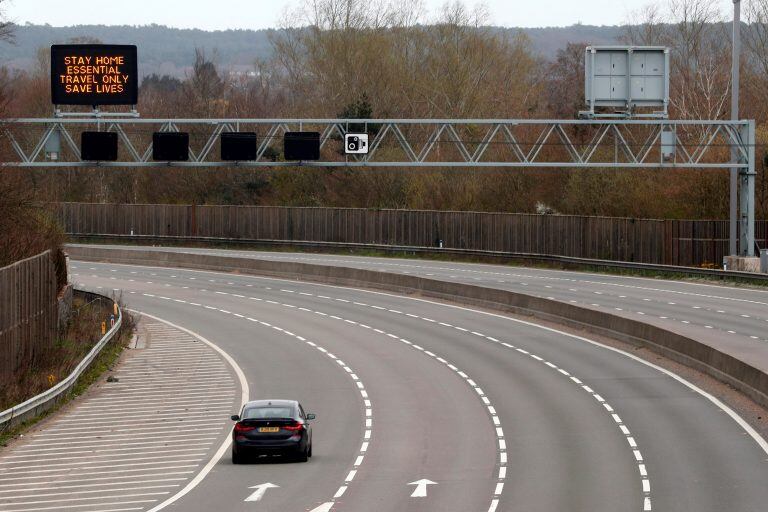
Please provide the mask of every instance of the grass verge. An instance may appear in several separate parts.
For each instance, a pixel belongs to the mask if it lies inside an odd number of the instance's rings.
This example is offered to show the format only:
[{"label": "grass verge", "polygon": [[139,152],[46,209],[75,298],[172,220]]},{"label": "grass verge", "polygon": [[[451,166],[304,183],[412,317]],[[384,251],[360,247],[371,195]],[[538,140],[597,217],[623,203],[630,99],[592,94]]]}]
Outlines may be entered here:
[{"label": "grass verge", "polygon": [[[69,391],[61,396],[53,407],[47,411],[35,417],[7,429],[0,429],[0,447],[6,447],[9,441],[22,435],[27,430],[43,419],[53,414],[64,406],[83,393],[106,372],[112,369],[119,359],[124,349],[128,346],[135,328],[135,319],[121,306],[123,313],[123,322],[120,330],[116,336],[108,343],[104,347],[88,368],[83,372]],[[96,340],[101,339],[101,321],[94,323],[92,317],[82,317],[79,325],[73,328],[77,331],[90,328],[97,333]],[[86,318],[89,322],[83,322]],[[87,350],[83,355],[87,354]]]}]

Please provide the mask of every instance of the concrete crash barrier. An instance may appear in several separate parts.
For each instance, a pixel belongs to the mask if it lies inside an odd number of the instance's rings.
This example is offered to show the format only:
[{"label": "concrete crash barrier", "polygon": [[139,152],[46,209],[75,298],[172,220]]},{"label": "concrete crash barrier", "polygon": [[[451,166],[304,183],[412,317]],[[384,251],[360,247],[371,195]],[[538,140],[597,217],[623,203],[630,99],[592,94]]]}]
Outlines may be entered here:
[{"label": "concrete crash barrier", "polygon": [[749,257],[727,256],[724,259],[724,268],[733,271],[751,273],[753,274],[758,273],[766,273],[761,267],[761,257]]},{"label": "concrete crash barrier", "polygon": [[704,342],[643,322],[554,300],[545,299],[510,291],[399,274],[342,267],[302,263],[274,261],[214,255],[158,251],[125,248],[107,248],[71,246],[66,249],[70,257],[78,260],[231,272],[306,281],[343,286],[375,289],[434,298],[511,313],[526,315],[603,335],[638,346],[646,347],[668,358],[703,372],[736,388],[764,407],[768,407],[768,348],[746,340],[742,342],[720,340]]},{"label": "concrete crash barrier", "polygon": [[[558,265],[565,269],[595,269],[620,271],[662,273],[687,277],[700,276],[705,278],[723,280],[734,280],[757,284],[768,284],[768,272],[758,273],[731,269],[734,264],[725,259],[724,264],[728,270],[708,268],[588,258],[548,254],[427,246],[340,242],[301,241],[293,240],[188,236],[97,234],[87,234],[67,233],[72,240],[84,243],[123,244],[127,241],[131,244],[168,246],[191,244],[222,246],[247,246],[255,249],[269,247],[278,250],[340,251],[375,251],[399,255],[424,255],[428,256],[470,258],[479,262],[493,263],[504,262],[516,262],[524,265],[539,263]],[[735,257],[737,268],[744,268],[749,258]]]}]

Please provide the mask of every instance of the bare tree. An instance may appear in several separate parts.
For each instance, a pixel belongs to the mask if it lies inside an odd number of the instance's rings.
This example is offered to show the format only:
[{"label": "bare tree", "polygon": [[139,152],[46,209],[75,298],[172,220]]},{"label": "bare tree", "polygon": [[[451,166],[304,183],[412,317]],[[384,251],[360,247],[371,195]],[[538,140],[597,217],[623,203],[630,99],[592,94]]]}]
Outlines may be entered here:
[{"label": "bare tree", "polygon": [[547,107],[553,118],[571,118],[584,106],[584,95],[583,91],[585,67],[584,50],[588,43],[568,43],[565,48],[559,50],[555,61],[549,66],[547,94]]},{"label": "bare tree", "polygon": [[722,44],[729,39],[716,0],[670,0],[670,11],[675,23],[675,30],[671,31],[669,39],[676,52],[672,68],[678,79],[673,83],[672,92],[674,96],[671,101],[681,117],[687,118],[710,119],[725,117],[730,91],[729,44]]},{"label": "bare tree", "polygon": [[720,12],[718,0],[667,0],[665,10],[657,4],[652,4],[636,13],[632,23],[626,25],[623,40],[628,43],[644,45],[663,45],[671,47],[671,72],[670,95],[671,108],[677,117],[695,119],[717,119],[725,116],[730,92],[730,68],[729,45],[724,43],[729,37]]},{"label": "bare tree", "polygon": [[768,117],[768,0],[753,0],[746,5],[747,28],[742,31],[744,44],[743,71],[746,76],[742,83],[742,87],[747,97],[751,99],[747,106],[751,116],[763,121]]},{"label": "bare tree", "polygon": [[624,33],[620,39],[626,44],[651,46],[664,44],[666,33],[664,24],[665,22],[662,12],[661,7],[658,3],[653,3],[645,6],[633,12],[625,24]]},{"label": "bare tree", "polygon": [[13,23],[6,17],[3,5],[8,0],[0,0],[0,41],[4,41],[8,42],[13,40]]},{"label": "bare tree", "polygon": [[189,108],[193,114],[202,117],[215,117],[223,115],[225,91],[227,84],[220,74],[213,59],[208,57],[203,49],[195,48],[195,59],[191,73],[185,83],[184,90]]},{"label": "bare tree", "polygon": [[[45,250],[58,247],[63,238],[58,228],[51,220],[44,207],[35,201],[34,192],[21,173],[10,171],[0,173],[0,234],[0,266],[4,266],[13,262],[33,255]],[[0,0],[0,44],[12,42],[14,25],[6,18],[3,9],[4,0]],[[0,72],[0,119],[6,115],[7,102],[10,97],[8,74],[3,68]]]},{"label": "bare tree", "polygon": [[[13,41],[13,24],[6,18],[3,6],[3,3],[7,0],[0,0],[0,43],[5,42],[7,43]],[[7,72],[3,71],[0,75],[0,117],[4,117],[9,100],[9,96],[7,92],[8,87]]]},{"label": "bare tree", "polygon": [[742,102],[746,116],[757,120],[758,165],[757,200],[758,212],[762,212],[763,217],[768,217],[768,131],[765,124],[768,119],[768,0],[752,0],[746,4],[746,14],[747,28],[742,31],[744,44],[743,71],[745,78],[742,82]]},{"label": "bare tree", "polygon": [[527,111],[528,98],[539,83],[535,70],[537,62],[532,55],[529,41],[521,34],[506,35],[485,25],[488,19],[487,10],[467,8],[462,2],[447,3],[432,24],[419,24],[420,2],[380,1],[371,4],[358,0],[312,0],[307,2],[299,18],[293,20],[294,24],[303,24],[304,28],[290,28],[274,40],[275,58],[292,102],[291,109],[296,114],[334,115],[366,94],[370,98],[374,113],[394,117],[468,117],[490,115],[510,115]]},{"label": "bare tree", "polygon": [[744,44],[750,56],[751,63],[757,65],[760,69],[761,74],[768,76],[768,0],[753,0],[746,4],[746,15],[748,26],[748,30],[744,31]]}]

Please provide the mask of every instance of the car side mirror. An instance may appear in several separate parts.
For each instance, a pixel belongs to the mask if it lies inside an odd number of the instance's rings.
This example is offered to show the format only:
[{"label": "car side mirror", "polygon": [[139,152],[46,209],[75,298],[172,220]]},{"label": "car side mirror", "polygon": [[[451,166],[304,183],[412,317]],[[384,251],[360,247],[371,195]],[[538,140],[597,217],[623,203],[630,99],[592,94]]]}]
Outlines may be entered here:
[{"label": "car side mirror", "polygon": [[316,415],[314,414],[307,414],[306,417],[307,420],[314,420],[316,419]]},{"label": "car side mirror", "polygon": [[232,421],[240,421],[240,416],[238,415],[232,415],[231,418]]}]

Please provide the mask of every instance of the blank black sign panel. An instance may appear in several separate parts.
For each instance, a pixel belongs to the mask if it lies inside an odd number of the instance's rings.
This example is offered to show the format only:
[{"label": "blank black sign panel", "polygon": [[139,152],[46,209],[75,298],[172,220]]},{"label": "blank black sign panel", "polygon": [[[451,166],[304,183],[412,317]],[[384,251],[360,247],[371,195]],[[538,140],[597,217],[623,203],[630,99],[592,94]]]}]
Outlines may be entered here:
[{"label": "blank black sign panel", "polygon": [[81,159],[87,161],[116,161],[118,157],[118,135],[114,132],[90,132],[86,131],[81,133]]},{"label": "blank black sign panel", "polygon": [[320,159],[320,132],[286,132],[284,138],[284,157],[286,161],[311,161]]},{"label": "blank black sign panel", "polygon": [[138,101],[137,47],[132,45],[89,45],[51,45],[51,89],[52,103],[56,105],[136,105]]},{"label": "blank black sign panel", "polygon": [[229,132],[221,134],[221,157],[222,161],[253,161],[257,159],[257,134],[253,132]]},{"label": "blank black sign panel", "polygon": [[184,132],[155,132],[153,135],[153,160],[158,161],[187,161],[189,158],[189,134]]}]

